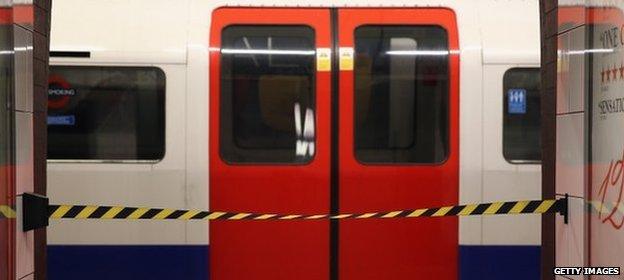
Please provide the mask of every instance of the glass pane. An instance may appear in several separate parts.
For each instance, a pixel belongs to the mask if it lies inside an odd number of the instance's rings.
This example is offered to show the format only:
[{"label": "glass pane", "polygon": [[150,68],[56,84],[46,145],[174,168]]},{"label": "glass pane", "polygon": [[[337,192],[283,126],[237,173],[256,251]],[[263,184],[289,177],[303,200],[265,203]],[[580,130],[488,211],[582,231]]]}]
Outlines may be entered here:
[{"label": "glass pane", "polygon": [[449,80],[448,43],[446,30],[435,26],[366,26],[355,29],[355,153],[358,161],[370,163],[440,163],[446,159],[448,152],[448,97]]},{"label": "glass pane", "polygon": [[540,103],[540,72],[539,68],[515,68],[507,71],[504,76],[503,81],[504,110],[503,131],[503,154],[506,160],[511,162],[526,161],[540,161],[541,159]]},{"label": "glass pane", "polygon": [[163,158],[165,150],[165,75],[160,69],[152,67],[105,67],[51,66],[50,70],[48,104],[48,159],[125,160],[156,160]]},{"label": "glass pane", "polygon": [[314,32],[311,28],[302,26],[231,26],[223,30],[222,44],[221,93],[221,155],[224,160],[235,163],[253,162],[260,163],[300,163],[309,161],[314,155],[315,133],[314,109],[315,51]]}]

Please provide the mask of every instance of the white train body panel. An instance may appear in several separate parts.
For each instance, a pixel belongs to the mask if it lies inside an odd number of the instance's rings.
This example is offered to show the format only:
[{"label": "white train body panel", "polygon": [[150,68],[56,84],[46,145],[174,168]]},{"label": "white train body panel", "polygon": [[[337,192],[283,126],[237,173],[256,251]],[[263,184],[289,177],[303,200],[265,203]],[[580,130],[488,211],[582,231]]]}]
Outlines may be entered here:
[{"label": "white train body panel", "polygon": [[[54,0],[52,16],[51,51],[89,51],[91,58],[51,58],[50,65],[87,65],[154,66],[163,70],[166,76],[166,150],[164,158],[157,162],[94,162],[48,161],[48,195],[53,203],[69,203],[111,205],[127,205],[209,209],[208,148],[209,36],[212,12],[217,8],[226,6],[275,7],[447,7],[456,13],[460,48],[460,168],[459,203],[468,203],[541,198],[540,164],[513,164],[504,159],[502,150],[503,108],[503,76],[506,70],[517,67],[539,67],[539,10],[537,1],[387,1],[305,1],[255,0],[251,1],[161,0]],[[208,225],[203,222],[152,221],[51,221],[48,233],[49,245],[208,245]],[[540,246],[540,216],[531,216],[465,217],[460,219],[459,245],[521,245]]]}]

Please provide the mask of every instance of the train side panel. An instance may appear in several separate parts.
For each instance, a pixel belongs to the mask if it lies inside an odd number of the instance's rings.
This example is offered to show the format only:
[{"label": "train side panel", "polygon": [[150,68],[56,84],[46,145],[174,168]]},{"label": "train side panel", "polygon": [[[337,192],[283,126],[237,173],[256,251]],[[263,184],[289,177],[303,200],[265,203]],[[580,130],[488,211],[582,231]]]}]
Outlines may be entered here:
[{"label": "train side panel", "polygon": [[[164,156],[160,159],[151,161],[79,161],[51,160],[48,165],[48,194],[53,203],[117,204],[187,208],[189,186],[186,182],[186,44],[186,22],[188,10],[187,1],[179,1],[163,10],[168,1],[135,2],[101,1],[60,1],[53,6],[51,50],[90,52],[90,58],[51,57],[52,72],[56,65],[118,67],[156,67],[164,73],[165,93],[166,127]],[[50,279],[64,279],[79,278],[89,275],[105,278],[121,274],[142,278],[185,276],[178,273],[185,271],[193,278],[203,272],[193,270],[194,260],[206,259],[208,255],[196,247],[187,245],[187,225],[183,223],[151,222],[126,223],[120,222],[103,223],[99,221],[53,221],[48,231]],[[180,271],[172,272],[166,264],[181,267]],[[117,271],[112,272],[106,267],[116,267]],[[93,267],[94,259],[100,264]],[[146,22],[159,22],[148,26]]]},{"label": "train side panel", "polygon": [[[509,144],[509,129],[507,119],[530,115],[539,117],[539,108],[533,103],[527,103],[527,110],[524,115],[509,115],[507,108],[505,77],[517,69],[528,70],[532,78],[539,78],[539,29],[536,25],[539,21],[539,8],[537,2],[523,1],[495,2],[480,1],[478,5],[479,23],[482,36],[482,45],[483,65],[482,72],[483,90],[480,126],[483,132],[480,144],[482,148],[481,175],[481,191],[470,193],[480,201],[500,201],[520,199],[541,199],[541,172],[539,160],[514,160],[514,156],[506,155],[506,149],[516,144]],[[481,220],[480,228],[472,230],[481,232],[477,240],[471,239],[461,248],[460,261],[464,277],[468,279],[478,278],[485,279],[538,279],[541,237],[541,220],[538,214],[528,216],[507,216],[468,218]],[[514,20],[501,20],[500,14],[491,11],[503,11],[510,14],[504,18]],[[528,85],[520,83],[513,86],[531,86],[533,91],[537,90],[535,83]],[[532,145],[538,149],[540,145]],[[514,16],[521,13],[522,17]]]},{"label": "train side panel", "polygon": [[[166,152],[162,161],[131,163],[49,162],[49,191],[52,202],[141,205],[181,208],[209,208],[208,144],[209,42],[211,16],[214,10],[223,6],[294,6],[289,1],[210,1],[198,0],[178,1],[175,6],[168,1],[111,1],[59,0],[53,5],[52,40],[51,50],[91,51],[91,59],[53,58],[50,63],[58,65],[98,65],[157,66],[166,74]],[[534,165],[518,165],[507,162],[502,155],[502,78],[506,69],[516,67],[536,67],[539,62],[539,38],[525,30],[536,32],[539,23],[537,3],[524,2],[499,4],[495,1],[479,1],[477,5],[463,1],[419,1],[416,6],[448,7],[457,15],[460,51],[460,148],[459,203],[525,198],[539,198],[539,168]],[[121,272],[157,279],[175,274],[182,278],[204,279],[208,273],[209,229],[205,223],[97,221],[62,221],[53,223],[49,231],[51,276],[61,279],[68,276],[89,275],[104,268],[106,264],[118,267]],[[472,269],[470,260],[488,261],[493,268],[510,264],[496,253],[521,254],[524,260],[532,257],[539,243],[539,228],[535,227],[538,217],[507,217],[499,218],[465,217],[459,221],[460,279],[482,279],[484,271]],[[337,7],[355,5],[347,1],[309,1],[296,2],[299,7]],[[413,1],[361,1],[356,6],[378,7],[414,5]],[[123,264],[129,256],[142,260],[137,264]],[[512,224],[521,234],[509,235],[506,229]],[[514,19],[513,23],[499,27],[501,18]],[[529,15],[518,20],[517,14]],[[167,258],[166,253],[179,258]],[[539,267],[530,267],[531,271],[537,271]]]}]

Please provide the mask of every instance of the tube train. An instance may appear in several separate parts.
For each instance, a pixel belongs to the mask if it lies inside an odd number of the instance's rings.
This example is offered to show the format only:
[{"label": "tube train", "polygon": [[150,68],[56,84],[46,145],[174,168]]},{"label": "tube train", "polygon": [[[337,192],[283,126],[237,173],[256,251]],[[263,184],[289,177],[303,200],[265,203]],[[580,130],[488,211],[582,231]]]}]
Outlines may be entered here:
[{"label": "tube train", "polygon": [[[55,0],[52,12],[48,108],[48,194],[52,203],[145,206],[260,213],[326,214],[375,212],[505,200],[541,198],[540,141],[539,7],[536,1],[400,1],[280,1],[137,0],[133,1]],[[522,216],[324,221],[216,221],[212,222],[64,220],[51,222],[48,233],[49,279],[537,279],[539,272],[540,216]]]}]

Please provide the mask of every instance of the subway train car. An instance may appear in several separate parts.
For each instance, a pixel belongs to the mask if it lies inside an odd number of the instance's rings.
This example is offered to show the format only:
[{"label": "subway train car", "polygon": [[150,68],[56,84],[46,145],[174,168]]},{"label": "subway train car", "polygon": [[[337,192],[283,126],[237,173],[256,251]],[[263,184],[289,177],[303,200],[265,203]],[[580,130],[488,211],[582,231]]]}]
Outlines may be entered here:
[{"label": "subway train car", "polygon": [[[214,210],[236,212],[314,214],[387,211],[492,201],[540,198],[539,10],[537,1],[442,1],[438,0],[284,1],[132,0],[55,0],[52,11],[48,113],[48,195],[53,203],[144,206]],[[69,220],[52,221],[48,233],[49,279],[539,279],[540,216],[513,216],[449,218],[286,221],[216,221],[212,222]]]}]

